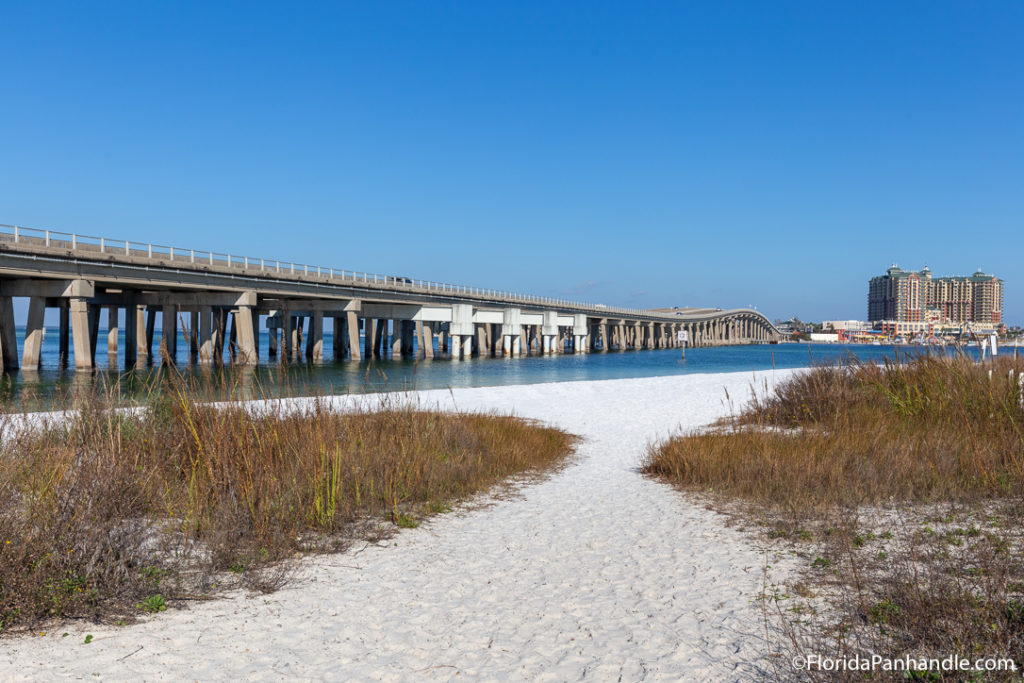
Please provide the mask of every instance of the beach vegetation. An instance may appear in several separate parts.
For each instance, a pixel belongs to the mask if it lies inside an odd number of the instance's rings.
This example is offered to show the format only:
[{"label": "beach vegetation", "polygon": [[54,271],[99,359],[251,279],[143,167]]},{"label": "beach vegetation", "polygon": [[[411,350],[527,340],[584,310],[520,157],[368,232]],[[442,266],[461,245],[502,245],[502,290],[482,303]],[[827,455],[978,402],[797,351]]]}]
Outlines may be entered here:
[{"label": "beach vegetation", "polygon": [[[921,354],[879,364],[849,362],[801,371],[772,388],[761,386],[747,408],[709,428],[682,434],[650,446],[643,470],[683,489],[710,496],[723,512],[764,523],[770,543],[790,544],[793,552],[807,559],[795,580],[814,587],[800,620],[789,610],[765,611],[778,662],[791,662],[793,652],[838,657],[864,656],[1003,657],[1013,658],[1017,670],[985,671],[986,680],[1019,680],[1024,667],[1024,508],[1024,399],[1018,379],[1024,370],[1024,360],[1002,357],[982,363],[966,357]],[[777,663],[773,676],[786,679],[853,680],[900,680],[904,671],[797,671]],[[786,529],[814,530],[811,546],[800,546]],[[950,680],[961,680],[967,671],[949,673]]]},{"label": "beach vegetation", "polygon": [[338,551],[355,542],[382,540],[398,527],[413,528],[428,516],[484,491],[512,475],[545,471],[565,461],[576,439],[563,431],[505,415],[420,410],[412,403],[385,398],[355,402],[343,411],[333,409],[329,396],[247,403],[229,393],[213,404],[197,385],[171,373],[142,409],[120,399],[116,392],[98,392],[61,413],[0,416],[0,633],[36,628],[49,620],[76,618],[122,623],[140,612],[156,613],[184,600],[201,600],[233,586],[269,592],[289,580],[291,562],[301,554]]}]

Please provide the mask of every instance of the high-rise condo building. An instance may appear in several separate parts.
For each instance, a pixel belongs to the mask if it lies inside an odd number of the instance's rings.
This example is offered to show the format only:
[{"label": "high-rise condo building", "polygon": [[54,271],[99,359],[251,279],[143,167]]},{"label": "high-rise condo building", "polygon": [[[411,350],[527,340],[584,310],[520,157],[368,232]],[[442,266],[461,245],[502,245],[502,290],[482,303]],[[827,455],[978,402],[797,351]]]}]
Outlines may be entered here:
[{"label": "high-rise condo building", "polygon": [[[869,283],[868,306],[868,320],[872,322],[919,323],[923,325],[906,325],[906,331],[930,328],[958,326],[968,322],[996,326],[1002,325],[1003,281],[992,275],[983,273],[980,269],[972,275],[935,278],[927,267],[920,271],[904,271],[894,264],[885,274],[871,278]],[[904,326],[896,326],[901,333]]]}]

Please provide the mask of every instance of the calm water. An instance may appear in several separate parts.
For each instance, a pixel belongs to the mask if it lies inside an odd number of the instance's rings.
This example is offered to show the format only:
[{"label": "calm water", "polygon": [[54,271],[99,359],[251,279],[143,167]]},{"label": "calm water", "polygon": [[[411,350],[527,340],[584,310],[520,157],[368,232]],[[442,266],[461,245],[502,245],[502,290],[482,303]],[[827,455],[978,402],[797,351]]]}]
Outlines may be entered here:
[{"label": "calm water", "polygon": [[[320,365],[292,364],[286,368],[267,357],[267,337],[262,333],[260,366],[215,369],[190,366],[185,340],[179,340],[178,366],[187,376],[197,378],[214,393],[231,386],[247,397],[328,393],[361,393],[389,390],[452,388],[643,377],[696,373],[714,373],[804,367],[813,363],[832,362],[853,356],[866,361],[876,361],[902,354],[924,352],[921,347],[820,344],[784,344],[688,349],[683,359],[679,350],[636,351],[509,358],[480,357],[467,360],[376,360],[372,362],[328,361]],[[101,383],[118,384],[126,395],[142,396],[158,369],[154,367],[127,372],[117,366],[109,367],[105,352],[105,331],[100,331],[96,373],[78,373],[72,368],[59,368],[56,330],[48,330],[43,346],[43,367],[38,371],[18,371],[4,376],[0,383],[0,396],[33,407],[44,407],[56,397]],[[324,342],[325,353],[330,353],[332,337],[327,333]],[[19,349],[24,332],[19,329]]]}]

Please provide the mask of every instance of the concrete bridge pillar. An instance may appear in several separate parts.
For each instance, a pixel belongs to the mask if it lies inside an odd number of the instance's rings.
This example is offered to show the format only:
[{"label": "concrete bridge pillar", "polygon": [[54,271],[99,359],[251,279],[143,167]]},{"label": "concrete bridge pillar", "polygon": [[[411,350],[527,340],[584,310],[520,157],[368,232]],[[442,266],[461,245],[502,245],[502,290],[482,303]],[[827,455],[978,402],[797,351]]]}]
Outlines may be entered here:
[{"label": "concrete bridge pillar", "polygon": [[305,339],[305,320],[304,316],[294,314],[291,318],[291,332],[290,361],[298,361],[301,357]]},{"label": "concrete bridge pillar", "polygon": [[449,326],[452,346],[451,355],[453,359],[464,358],[469,358],[471,353],[471,344],[474,333],[473,308],[471,304],[452,304],[452,320]]},{"label": "concrete bridge pillar", "polygon": [[434,358],[434,336],[432,324],[431,322],[423,322],[423,346],[425,358]]},{"label": "concrete bridge pillar", "polygon": [[366,317],[363,320],[363,330],[364,358],[370,361],[374,356],[374,342],[376,335],[376,320],[372,318]]},{"label": "concrete bridge pillar", "polygon": [[289,310],[281,310],[279,314],[280,315],[281,333],[280,356],[281,361],[289,363],[293,361],[294,345],[294,340],[293,329],[294,319]]},{"label": "concrete bridge pillar", "polygon": [[[163,362],[175,363],[177,352],[177,346],[178,324],[177,318],[178,312],[178,306],[173,304],[167,304],[162,307],[162,329],[160,346],[162,355]],[[95,353],[95,347],[91,350]]]},{"label": "concrete bridge pillar", "polygon": [[136,307],[133,303],[129,303],[125,308],[124,333],[125,344],[124,353],[124,364],[126,369],[132,368],[136,365],[137,359],[137,324],[138,320],[136,312]]},{"label": "concrete bridge pillar", "polygon": [[108,356],[111,360],[110,365],[116,367],[116,360],[118,352],[119,340],[119,310],[117,306],[111,306],[107,308],[108,331],[107,336],[107,350]]},{"label": "concrete bridge pillar", "polygon": [[[250,306],[239,306],[236,316],[236,328],[238,360],[243,365],[257,365],[259,352],[255,328],[255,318],[256,314],[254,308]],[[321,359],[322,357],[322,316],[321,314],[320,327]]]},{"label": "concrete bridge pillar", "polygon": [[347,338],[345,332],[345,320],[343,316],[331,315],[332,323],[332,360],[337,361],[344,359],[346,355],[347,343]]},{"label": "concrete bridge pillar", "polygon": [[[59,344],[59,366],[63,368],[68,364],[70,357],[69,341],[70,325],[68,299],[61,298],[58,305],[59,315],[58,314],[59,322],[58,332]],[[131,338],[126,337],[126,345],[131,345]],[[134,357],[131,362],[134,363]]]},{"label": "concrete bridge pillar", "polygon": [[90,308],[87,298],[71,298],[69,313],[71,321],[76,370],[91,370],[93,366],[93,338],[91,332]]},{"label": "concrete bridge pillar", "polygon": [[379,318],[374,320],[373,355],[376,358],[385,358],[387,354],[388,327],[389,324],[387,319]]},{"label": "concrete bridge pillar", "polygon": [[415,332],[416,336],[416,345],[417,347],[416,356],[421,359],[427,357],[426,352],[426,348],[427,344],[424,329],[424,325],[422,321],[415,321],[416,328]]},{"label": "concrete bridge pillar", "polygon": [[348,346],[349,356],[351,360],[356,361],[361,360],[360,347],[360,335],[358,314],[354,311],[348,311],[345,320],[348,339]]},{"label": "concrete bridge pillar", "polygon": [[521,310],[518,308],[504,308],[503,315],[502,329],[501,331],[503,340],[502,347],[504,355],[518,355],[520,342],[521,328]]},{"label": "concrete bridge pillar", "polygon": [[91,370],[93,366],[93,360],[89,319],[89,305],[87,300],[83,298],[71,298],[69,312],[71,322],[76,370]]},{"label": "concrete bridge pillar", "polygon": [[30,298],[25,338],[23,348],[22,368],[36,370],[40,364],[40,354],[44,330],[45,298],[38,296],[34,296]]},{"label": "concrete bridge pillar", "polygon": [[198,342],[199,346],[199,351],[198,355],[200,364],[205,365],[211,364],[214,359],[213,316],[213,312],[211,306],[201,306],[199,309]]},{"label": "concrete bridge pillar", "polygon": [[227,325],[227,313],[223,308],[216,307],[212,309],[212,333],[214,362],[219,365],[223,363],[225,341],[228,336]]},{"label": "concrete bridge pillar", "polygon": [[544,311],[543,316],[542,327],[541,331],[542,337],[542,352],[547,355],[556,351],[557,340],[559,332],[558,315],[556,311]]},{"label": "concrete bridge pillar", "polygon": [[322,311],[316,310],[311,314],[308,336],[306,342],[306,357],[308,361],[315,363],[323,363],[323,315]]},{"label": "concrete bridge pillar", "polygon": [[414,341],[416,325],[412,320],[402,320],[400,324],[400,353],[402,357],[413,357],[414,353]]},{"label": "concrete bridge pillar", "polygon": [[488,339],[489,337],[489,324],[475,324],[474,349],[474,353],[484,356],[489,356],[489,351]]},{"label": "concrete bridge pillar", "polygon": [[270,310],[266,320],[266,328],[268,332],[268,356],[271,358],[276,358],[278,354],[278,328],[280,324],[280,314],[278,311]]},{"label": "concrete bridge pillar", "polygon": [[391,334],[389,339],[385,331],[385,346],[389,347],[391,358],[396,359],[401,358],[401,320],[395,319],[391,321]]},{"label": "concrete bridge pillar", "polygon": [[126,340],[126,344],[134,344],[135,350],[135,364],[138,366],[144,366],[149,362],[151,354],[151,337],[149,333],[149,327],[147,319],[148,307],[141,305],[136,305],[130,308],[128,315],[133,315],[135,319],[134,328],[135,329],[134,340]]},{"label": "concrete bridge pillar", "polygon": [[[194,362],[197,360],[199,351],[198,333],[199,323],[199,314],[198,309],[190,311],[190,323],[186,334],[189,350],[190,360]],[[126,325],[129,314],[126,308]],[[126,346],[128,338],[126,335]]]},{"label": "concrete bridge pillar", "polygon": [[586,353],[588,350],[587,337],[588,331],[587,318],[586,314],[575,314],[573,318],[573,353]]},{"label": "concrete bridge pillar", "polygon": [[2,371],[16,370],[19,366],[15,321],[12,296],[0,296],[0,359],[2,359]]}]

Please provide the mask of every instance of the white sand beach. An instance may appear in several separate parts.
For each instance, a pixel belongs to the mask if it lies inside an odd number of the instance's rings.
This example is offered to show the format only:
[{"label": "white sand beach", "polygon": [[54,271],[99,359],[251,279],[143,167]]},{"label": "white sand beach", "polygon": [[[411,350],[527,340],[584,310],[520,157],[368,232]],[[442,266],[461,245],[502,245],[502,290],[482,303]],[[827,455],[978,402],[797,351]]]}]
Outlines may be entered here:
[{"label": "white sand beach", "polygon": [[270,595],[240,593],[162,613],[127,628],[71,623],[40,635],[0,640],[0,680],[182,680],[241,679],[420,680],[737,680],[750,678],[765,661],[764,627],[757,601],[765,558],[750,538],[668,486],[638,474],[637,467],[645,445],[676,430],[705,424],[742,405],[755,383],[759,388],[794,371],[778,371],[563,383],[419,392],[420,405],[509,412],[553,424],[584,437],[575,462],[550,477],[520,486],[516,496],[438,516],[379,545],[358,544],[348,552],[305,560],[295,582]]}]

